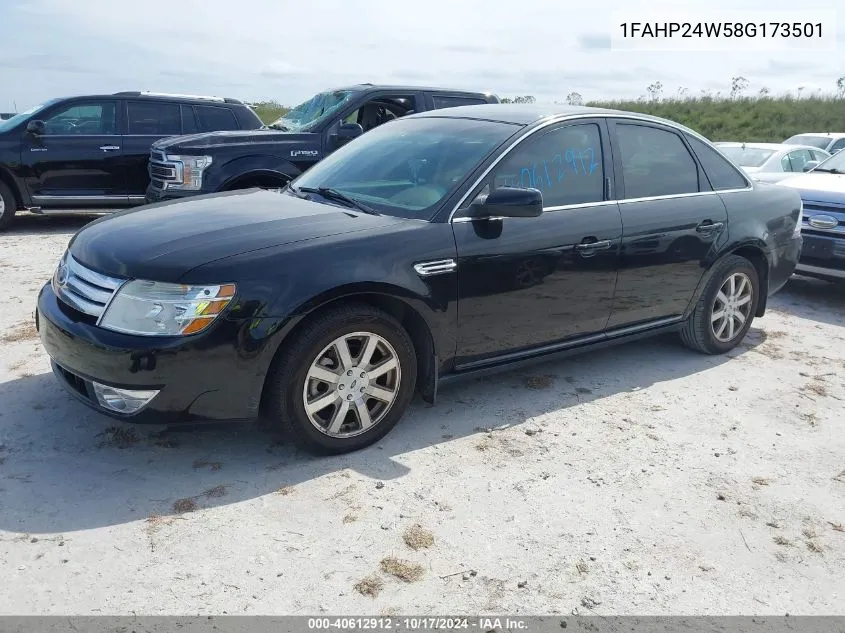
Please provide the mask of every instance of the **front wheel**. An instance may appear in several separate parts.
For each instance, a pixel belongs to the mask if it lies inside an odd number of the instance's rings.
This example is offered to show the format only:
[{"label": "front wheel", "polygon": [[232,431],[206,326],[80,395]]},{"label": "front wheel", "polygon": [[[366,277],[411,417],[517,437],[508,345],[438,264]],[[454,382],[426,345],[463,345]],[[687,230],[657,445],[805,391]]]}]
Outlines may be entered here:
[{"label": "front wheel", "polygon": [[686,346],[708,354],[722,354],[736,347],[746,335],[754,318],[759,300],[760,286],[757,272],[751,262],[739,255],[730,255],[717,264],[714,271],[693,311],[681,331],[681,338]]},{"label": "front wheel", "polygon": [[415,388],[417,363],[413,343],[404,328],[388,314],[367,305],[337,307],[317,317],[298,334],[291,345],[281,350],[268,378],[268,396],[265,414],[282,424],[300,446],[314,453],[335,454],[350,452],[370,445],[382,438],[398,423],[412,400]]},{"label": "front wheel", "polygon": [[17,207],[16,200],[11,190],[2,182],[0,182],[0,231],[7,228],[13,223]]}]

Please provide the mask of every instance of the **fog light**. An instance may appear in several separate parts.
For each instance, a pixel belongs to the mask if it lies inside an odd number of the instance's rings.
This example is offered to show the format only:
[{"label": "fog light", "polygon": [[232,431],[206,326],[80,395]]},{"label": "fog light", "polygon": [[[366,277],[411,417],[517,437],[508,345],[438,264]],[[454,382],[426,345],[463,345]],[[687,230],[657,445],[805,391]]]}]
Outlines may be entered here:
[{"label": "fog light", "polygon": [[93,383],[94,391],[99,404],[103,407],[119,413],[131,414],[137,412],[153,399],[159,392],[159,390],[132,390],[122,389],[94,382]]}]

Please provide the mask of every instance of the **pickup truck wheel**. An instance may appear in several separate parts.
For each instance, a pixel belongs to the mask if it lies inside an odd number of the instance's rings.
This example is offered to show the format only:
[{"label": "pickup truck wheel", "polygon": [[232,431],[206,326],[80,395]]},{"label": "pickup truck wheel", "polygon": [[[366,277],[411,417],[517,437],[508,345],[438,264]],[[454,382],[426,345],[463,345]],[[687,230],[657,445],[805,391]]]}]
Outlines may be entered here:
[{"label": "pickup truck wheel", "polygon": [[4,183],[0,182],[0,231],[8,228],[13,222],[17,208],[17,204],[14,196],[10,189]]},{"label": "pickup truck wheel", "polygon": [[350,305],[336,308],[319,316],[296,336],[292,345],[281,349],[268,378],[268,396],[265,411],[272,421],[280,421],[298,445],[311,452],[321,454],[339,454],[361,449],[381,439],[398,423],[412,400],[415,388],[417,361],[412,341],[402,326],[388,314],[366,305]]},{"label": "pickup truck wheel", "polygon": [[716,264],[713,273],[696,305],[681,331],[681,337],[684,344],[691,348],[707,354],[722,354],[736,347],[746,335],[752,323],[759,299],[760,286],[757,272],[751,262],[741,256],[730,255]]}]

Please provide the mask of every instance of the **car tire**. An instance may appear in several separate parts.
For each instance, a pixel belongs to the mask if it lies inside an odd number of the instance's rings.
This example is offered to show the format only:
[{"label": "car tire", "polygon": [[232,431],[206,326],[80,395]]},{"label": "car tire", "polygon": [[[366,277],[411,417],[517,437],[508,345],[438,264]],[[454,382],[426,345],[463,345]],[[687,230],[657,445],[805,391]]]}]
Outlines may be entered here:
[{"label": "car tire", "polygon": [[[384,437],[400,420],[413,398],[416,386],[417,360],[412,340],[403,327],[389,314],[367,305],[345,305],[328,310],[304,325],[304,330],[296,333],[290,344],[282,346],[269,372],[264,412],[272,425],[280,426],[303,449],[321,455],[346,453],[369,446]],[[344,345],[348,355],[344,358],[341,350]]]},{"label": "car tire", "polygon": [[5,183],[0,182],[0,230],[4,230],[10,226],[14,220],[17,209],[17,203],[12,192]]},{"label": "car tire", "polygon": [[749,260],[737,255],[729,255],[715,264],[712,274],[693,310],[681,331],[681,339],[686,346],[706,354],[722,354],[731,350],[741,342],[749,330],[756,311],[760,295],[760,285],[757,271]]}]

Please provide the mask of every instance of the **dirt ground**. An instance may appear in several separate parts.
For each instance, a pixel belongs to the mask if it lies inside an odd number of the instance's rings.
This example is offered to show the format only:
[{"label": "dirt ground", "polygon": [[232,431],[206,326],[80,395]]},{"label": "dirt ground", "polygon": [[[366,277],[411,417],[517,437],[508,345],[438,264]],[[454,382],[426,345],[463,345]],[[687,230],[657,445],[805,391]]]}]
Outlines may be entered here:
[{"label": "dirt ground", "polygon": [[433,409],[417,403],[401,424],[375,448],[336,458],[314,458],[294,451],[273,433],[242,424],[177,432],[115,423],[69,398],[53,379],[32,323],[36,296],[81,220],[23,216],[14,230],[0,234],[0,293],[6,300],[0,316],[0,529],[0,614],[571,614],[843,614],[845,590],[845,290],[797,277],[771,301],[768,316],[756,321],[745,343],[727,357],[708,357],[685,350],[670,336],[447,388]]}]

